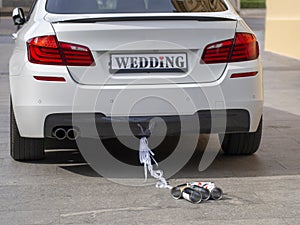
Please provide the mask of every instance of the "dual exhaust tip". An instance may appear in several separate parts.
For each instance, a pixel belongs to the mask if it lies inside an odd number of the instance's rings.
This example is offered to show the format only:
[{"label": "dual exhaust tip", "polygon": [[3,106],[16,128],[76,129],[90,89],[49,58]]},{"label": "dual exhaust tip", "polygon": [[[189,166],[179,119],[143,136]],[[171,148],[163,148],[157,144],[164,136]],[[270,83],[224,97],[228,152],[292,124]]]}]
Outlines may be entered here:
[{"label": "dual exhaust tip", "polygon": [[53,132],[53,136],[58,140],[63,140],[67,138],[67,139],[72,141],[76,140],[79,136],[80,134],[79,130],[75,128],[67,128],[69,129],[61,128],[55,128]]}]

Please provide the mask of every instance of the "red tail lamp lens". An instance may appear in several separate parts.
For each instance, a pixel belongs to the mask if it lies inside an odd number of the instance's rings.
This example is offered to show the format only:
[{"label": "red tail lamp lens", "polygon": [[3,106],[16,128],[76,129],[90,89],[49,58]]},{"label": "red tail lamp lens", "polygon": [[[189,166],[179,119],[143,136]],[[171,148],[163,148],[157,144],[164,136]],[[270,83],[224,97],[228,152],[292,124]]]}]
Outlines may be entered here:
[{"label": "red tail lamp lens", "polygon": [[58,42],[56,36],[52,35],[53,36],[46,36],[36,37],[31,39],[27,41],[28,55],[28,60],[33,63],[37,64],[54,65],[79,66],[91,66],[95,65],[95,63],[91,51],[87,47],[80,45],[69,43],[62,42]]},{"label": "red tail lamp lens", "polygon": [[236,62],[252,60],[257,59],[259,55],[259,46],[254,35],[253,34],[243,33],[237,33],[235,39],[233,50],[231,57],[230,62]]},{"label": "red tail lamp lens", "polygon": [[234,39],[226,40],[210,44],[205,48],[202,57],[202,62],[208,64],[224,63],[245,61],[257,59],[259,56],[259,46],[257,41],[254,35],[249,33],[236,33],[235,37]]}]

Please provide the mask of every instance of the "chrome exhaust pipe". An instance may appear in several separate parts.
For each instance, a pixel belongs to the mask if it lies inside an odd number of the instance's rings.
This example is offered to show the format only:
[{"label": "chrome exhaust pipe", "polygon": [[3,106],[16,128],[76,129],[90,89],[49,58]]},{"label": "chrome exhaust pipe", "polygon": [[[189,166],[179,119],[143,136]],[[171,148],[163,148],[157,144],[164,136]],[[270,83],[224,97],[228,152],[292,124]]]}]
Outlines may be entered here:
[{"label": "chrome exhaust pipe", "polygon": [[60,140],[64,140],[67,136],[66,130],[62,128],[58,128],[54,130],[53,135],[56,139]]},{"label": "chrome exhaust pipe", "polygon": [[71,128],[67,130],[66,135],[68,139],[72,141],[76,140],[79,136],[79,130],[74,128]]}]

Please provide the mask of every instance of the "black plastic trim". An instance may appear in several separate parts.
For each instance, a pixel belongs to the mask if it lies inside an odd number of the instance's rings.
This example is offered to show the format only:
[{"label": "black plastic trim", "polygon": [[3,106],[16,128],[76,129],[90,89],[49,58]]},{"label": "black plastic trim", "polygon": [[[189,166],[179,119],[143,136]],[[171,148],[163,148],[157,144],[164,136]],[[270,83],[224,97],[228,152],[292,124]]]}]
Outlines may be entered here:
[{"label": "black plastic trim", "polygon": [[63,23],[90,23],[105,22],[126,21],[157,21],[168,20],[183,21],[181,20],[190,21],[204,21],[202,22],[209,21],[207,22],[214,21],[236,21],[235,19],[219,17],[210,17],[190,16],[139,16],[129,17],[123,16],[125,17],[107,17],[87,18],[74,19],[58,21],[56,22]]},{"label": "black plastic trim", "polygon": [[[224,123],[226,119],[226,126],[225,133],[242,133],[249,132],[250,124],[250,116],[248,110],[238,109],[231,109],[227,110],[212,110],[214,111],[207,110],[199,111],[196,115],[192,116],[151,116],[129,117],[107,117],[103,114],[99,113],[93,114],[85,113],[73,114],[69,113],[57,114],[52,114],[46,117],[44,128],[44,133],[45,137],[53,137],[52,134],[54,128],[59,127],[69,127],[73,126],[72,120],[76,119],[76,127],[80,129],[80,124],[86,128],[93,127],[95,123],[100,137],[116,137],[112,127],[112,120],[120,125],[118,128],[123,126],[122,124],[130,125],[131,131],[137,136],[141,135],[141,131],[137,124],[140,124],[146,128],[150,120],[155,117],[159,117],[163,119],[167,125],[168,135],[177,134],[181,132],[181,125],[180,121],[191,122],[195,121],[192,118],[198,117],[200,125],[200,131],[191,129],[189,130],[184,130],[185,133],[224,133]],[[212,119],[215,125],[212,128]]]}]

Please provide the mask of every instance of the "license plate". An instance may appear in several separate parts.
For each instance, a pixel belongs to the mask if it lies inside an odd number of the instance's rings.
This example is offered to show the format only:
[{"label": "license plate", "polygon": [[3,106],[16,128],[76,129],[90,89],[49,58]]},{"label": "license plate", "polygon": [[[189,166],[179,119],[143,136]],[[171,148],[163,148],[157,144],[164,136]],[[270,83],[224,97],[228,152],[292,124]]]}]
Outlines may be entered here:
[{"label": "license plate", "polygon": [[132,73],[153,72],[185,72],[188,70],[187,55],[186,53],[159,53],[155,54],[110,54],[110,73]]}]

